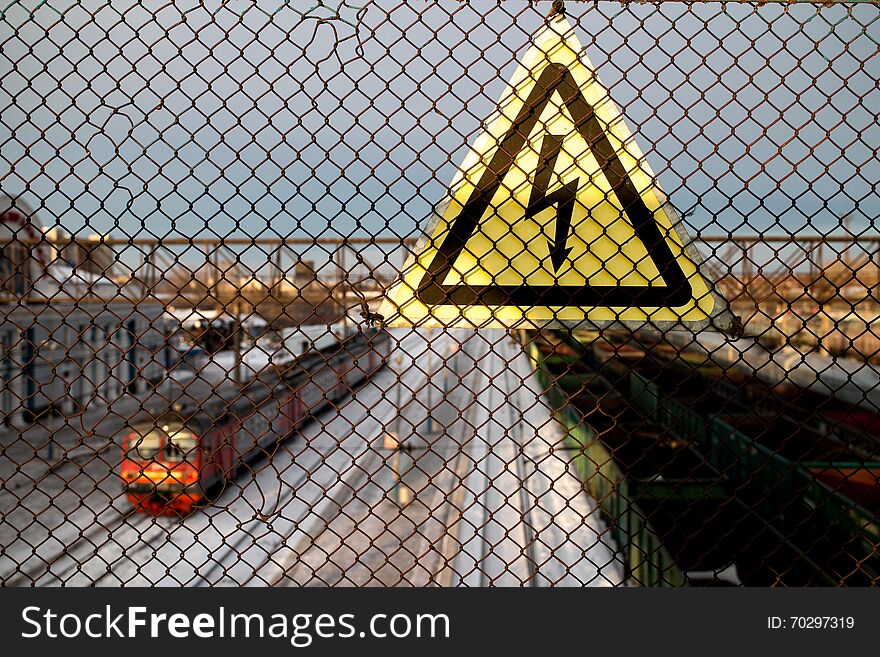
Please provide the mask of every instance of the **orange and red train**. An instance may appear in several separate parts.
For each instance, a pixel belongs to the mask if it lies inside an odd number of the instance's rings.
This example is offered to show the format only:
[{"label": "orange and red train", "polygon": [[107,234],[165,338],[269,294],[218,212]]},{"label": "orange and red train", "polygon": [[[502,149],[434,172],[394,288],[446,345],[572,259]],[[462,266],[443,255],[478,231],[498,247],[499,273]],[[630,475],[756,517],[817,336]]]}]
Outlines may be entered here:
[{"label": "orange and red train", "polygon": [[278,444],[288,438],[305,422],[330,404],[340,400],[384,365],[390,346],[389,336],[383,331],[369,330],[320,351],[310,352],[299,358],[285,372],[261,373],[229,401],[216,394],[202,402],[190,401],[189,405],[159,414],[143,411],[129,422],[123,438],[123,454],[120,471],[128,499],[139,509],[155,514],[189,514],[195,506],[210,503],[236,474],[250,462],[270,455]]}]

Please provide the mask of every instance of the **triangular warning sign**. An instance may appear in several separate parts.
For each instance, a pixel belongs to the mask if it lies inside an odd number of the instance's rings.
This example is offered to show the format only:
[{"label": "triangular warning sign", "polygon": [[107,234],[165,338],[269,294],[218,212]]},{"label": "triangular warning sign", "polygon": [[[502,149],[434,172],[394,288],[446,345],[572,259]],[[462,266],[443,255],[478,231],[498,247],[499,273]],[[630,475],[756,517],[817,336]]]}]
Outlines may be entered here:
[{"label": "triangular warning sign", "polygon": [[668,205],[618,109],[598,79],[566,18],[558,14],[539,32],[499,103],[499,109],[467,156],[444,204],[379,311],[391,326],[450,326],[454,327],[580,325],[606,326],[613,325],[730,329],[732,318],[725,303],[699,269],[699,257],[677,216]]}]

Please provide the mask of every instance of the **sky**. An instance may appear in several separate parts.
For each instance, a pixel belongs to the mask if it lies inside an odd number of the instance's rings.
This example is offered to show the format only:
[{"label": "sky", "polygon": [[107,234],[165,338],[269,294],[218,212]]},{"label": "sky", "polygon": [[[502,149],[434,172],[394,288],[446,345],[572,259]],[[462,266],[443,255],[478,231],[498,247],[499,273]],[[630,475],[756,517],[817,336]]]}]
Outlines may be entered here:
[{"label": "sky", "polygon": [[[498,99],[548,9],[550,2],[440,1],[289,2],[107,0],[0,0],[0,188],[35,207],[44,224],[61,226],[68,232],[140,237],[276,236],[417,236]],[[845,215],[853,231],[873,229],[880,213],[880,88],[880,7],[867,5],[820,7],[816,5],[663,4],[567,3],[576,33],[635,135],[661,185],[694,233],[808,233],[837,231]]]}]

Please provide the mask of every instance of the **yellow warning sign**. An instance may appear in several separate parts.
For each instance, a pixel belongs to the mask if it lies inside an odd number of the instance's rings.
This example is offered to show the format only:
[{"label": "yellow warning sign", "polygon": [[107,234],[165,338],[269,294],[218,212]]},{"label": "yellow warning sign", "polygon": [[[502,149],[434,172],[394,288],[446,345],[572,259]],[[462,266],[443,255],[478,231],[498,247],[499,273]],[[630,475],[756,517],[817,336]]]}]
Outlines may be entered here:
[{"label": "yellow warning sign", "polygon": [[478,137],[451,186],[450,198],[441,206],[400,277],[388,294],[380,311],[390,326],[486,327],[491,326],[614,325],[729,329],[732,318],[727,305],[700,271],[699,257],[677,216],[667,202],[621,114],[600,82],[565,15],[557,15],[542,28],[514,75],[484,133]]}]

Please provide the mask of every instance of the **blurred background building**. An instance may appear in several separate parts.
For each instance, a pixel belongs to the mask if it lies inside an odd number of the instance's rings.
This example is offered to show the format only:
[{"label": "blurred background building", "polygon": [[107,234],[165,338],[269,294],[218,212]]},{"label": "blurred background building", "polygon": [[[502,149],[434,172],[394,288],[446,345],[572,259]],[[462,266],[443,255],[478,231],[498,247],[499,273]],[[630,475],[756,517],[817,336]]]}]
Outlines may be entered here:
[{"label": "blurred background building", "polygon": [[0,197],[0,306],[0,415],[7,424],[27,423],[46,415],[76,413],[94,401],[111,401],[126,393],[139,394],[162,379],[174,355],[163,333],[171,328],[163,319],[163,303],[146,295],[144,285],[130,278],[118,279],[115,253],[96,236],[87,238],[72,237],[54,229],[45,230],[35,213],[23,203]]}]

